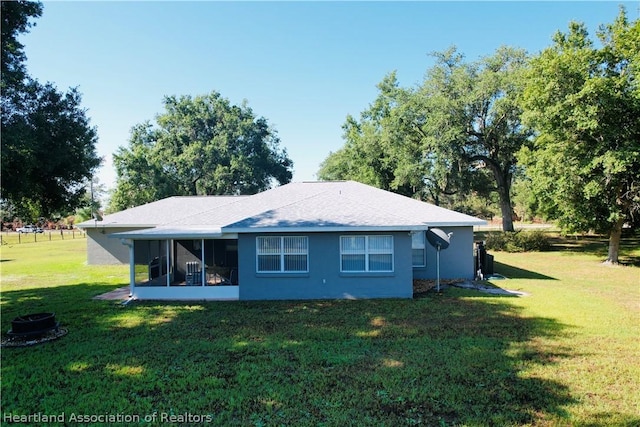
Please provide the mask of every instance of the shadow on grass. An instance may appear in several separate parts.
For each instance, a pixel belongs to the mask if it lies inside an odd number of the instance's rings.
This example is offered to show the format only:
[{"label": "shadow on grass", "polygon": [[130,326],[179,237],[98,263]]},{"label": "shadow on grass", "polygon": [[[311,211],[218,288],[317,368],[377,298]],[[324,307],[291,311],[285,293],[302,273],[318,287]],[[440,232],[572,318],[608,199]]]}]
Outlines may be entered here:
[{"label": "shadow on grass", "polygon": [[[559,235],[554,231],[545,231],[549,239],[552,248],[546,252],[561,251],[566,251],[591,255],[600,258],[604,261],[608,255],[608,249],[609,241],[607,236],[603,235],[579,235],[565,236]],[[628,265],[640,267],[640,250],[640,233],[623,232],[620,244],[619,257],[619,262],[624,265]],[[500,231],[487,230],[474,233],[474,240],[486,240],[488,235],[504,232]],[[491,247],[488,252],[492,252]]]},{"label": "shadow on grass", "polygon": [[[521,315],[521,309],[500,298],[459,298],[470,291],[452,290],[439,297],[408,300],[171,303],[135,302],[126,307],[110,302],[89,300],[91,296],[107,289],[97,283],[48,289],[45,296],[49,310],[59,312],[70,333],[61,340],[33,348],[4,350],[2,354],[3,385],[2,404],[5,412],[15,414],[46,413],[114,413],[147,415],[157,413],[208,415],[214,425],[281,424],[312,425],[368,425],[447,424],[492,425],[534,424],[544,419],[569,420],[562,407],[574,403],[567,386],[557,381],[522,375],[527,366],[552,365],[562,358],[579,356],[574,349],[543,346],[539,337],[561,338],[572,331],[553,319]],[[43,301],[31,299],[38,294],[31,291],[14,291],[3,294],[3,311],[35,311]]]},{"label": "shadow on grass", "polygon": [[[609,241],[606,236],[589,235],[581,236],[577,236],[555,237],[551,239],[554,250],[582,253],[587,254],[601,258],[603,261],[607,258]],[[619,262],[624,265],[640,266],[640,253],[636,255],[637,250],[640,246],[640,236],[636,235],[628,235],[621,239],[619,254]]]},{"label": "shadow on grass", "polygon": [[64,325],[67,321],[65,314],[69,314],[73,317],[80,314],[84,317],[91,316],[94,307],[87,305],[88,301],[95,296],[107,292],[123,285],[117,285],[101,283],[78,283],[65,286],[34,288],[30,288],[18,291],[3,291],[0,297],[0,304],[2,308],[1,327],[3,332],[10,329],[11,320],[17,316],[39,312],[55,312],[59,321]]},{"label": "shadow on grass", "polygon": [[494,261],[494,270],[496,273],[512,279],[525,279],[548,280],[557,280],[557,279],[543,274],[513,266],[496,261]]}]

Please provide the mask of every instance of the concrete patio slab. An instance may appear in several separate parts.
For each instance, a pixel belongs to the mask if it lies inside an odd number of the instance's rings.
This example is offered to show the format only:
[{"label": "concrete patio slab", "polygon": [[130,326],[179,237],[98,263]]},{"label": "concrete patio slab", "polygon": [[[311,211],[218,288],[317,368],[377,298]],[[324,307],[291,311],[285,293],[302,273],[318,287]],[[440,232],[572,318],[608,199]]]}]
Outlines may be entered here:
[{"label": "concrete patio slab", "polygon": [[120,300],[124,301],[129,299],[130,291],[130,286],[123,286],[125,287],[118,288],[112,291],[102,294],[93,297],[93,299],[98,300]]}]

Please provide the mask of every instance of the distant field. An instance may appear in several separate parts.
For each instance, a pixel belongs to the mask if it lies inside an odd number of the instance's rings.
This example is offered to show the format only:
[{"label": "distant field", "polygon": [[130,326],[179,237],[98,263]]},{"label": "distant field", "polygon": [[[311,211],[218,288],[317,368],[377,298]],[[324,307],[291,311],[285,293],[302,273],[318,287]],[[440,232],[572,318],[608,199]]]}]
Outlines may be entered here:
[{"label": "distant field", "polygon": [[596,238],[564,240],[557,238],[553,251],[541,253],[494,253],[497,271],[510,279],[491,281],[496,286],[529,293],[528,297],[502,297],[454,288],[412,300],[237,302],[134,302],[124,306],[116,302],[92,300],[93,296],[127,284],[128,266],[87,266],[84,239],[1,246],[1,330],[4,335],[15,315],[52,310],[70,333],[61,339],[32,348],[2,348],[2,416],[63,415],[68,424],[84,415],[95,424],[126,415],[133,425],[198,424],[250,426],[278,425],[463,426],[640,426],[640,347],[638,343],[640,319],[640,267],[640,247],[635,240],[625,240],[622,251],[626,266],[608,267],[599,263],[607,248]]}]

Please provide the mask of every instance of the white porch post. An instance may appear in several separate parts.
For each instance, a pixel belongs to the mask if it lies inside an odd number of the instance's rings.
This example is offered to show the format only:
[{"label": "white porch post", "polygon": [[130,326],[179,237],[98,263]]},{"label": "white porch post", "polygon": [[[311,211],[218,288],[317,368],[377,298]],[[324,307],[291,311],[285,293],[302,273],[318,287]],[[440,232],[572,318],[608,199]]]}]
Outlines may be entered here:
[{"label": "white porch post", "polygon": [[166,278],[166,286],[169,287],[170,285],[171,280],[170,261],[170,244],[171,240],[167,239],[166,244],[166,269],[167,273]]},{"label": "white porch post", "polygon": [[202,238],[201,241],[201,282],[202,286],[205,286],[206,275],[205,266],[205,261],[204,259],[205,255],[205,251],[204,238]]},{"label": "white porch post", "polygon": [[130,269],[129,276],[130,288],[130,292],[129,296],[131,297],[134,295],[135,281],[135,261],[134,242],[129,239],[121,239],[121,244],[128,246],[129,250],[129,263]]},{"label": "white porch post", "polygon": [[134,294],[135,282],[135,259],[134,242],[130,241],[129,248],[129,252],[130,274],[130,295],[129,295],[131,298]]}]

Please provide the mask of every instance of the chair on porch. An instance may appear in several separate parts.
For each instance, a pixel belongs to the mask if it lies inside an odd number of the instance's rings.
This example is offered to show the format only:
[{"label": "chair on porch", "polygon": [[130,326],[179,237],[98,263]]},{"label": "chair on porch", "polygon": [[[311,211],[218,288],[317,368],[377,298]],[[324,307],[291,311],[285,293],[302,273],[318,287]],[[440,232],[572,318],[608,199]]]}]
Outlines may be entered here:
[{"label": "chair on porch", "polygon": [[202,273],[201,266],[200,262],[196,261],[190,261],[186,263],[186,276],[185,281],[187,286],[198,286],[202,284]]}]

